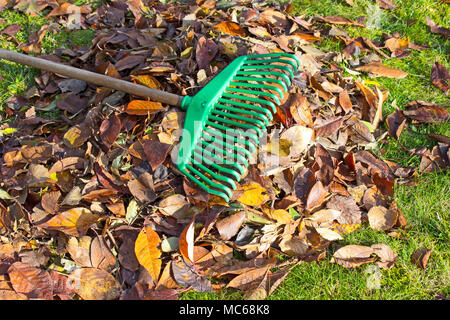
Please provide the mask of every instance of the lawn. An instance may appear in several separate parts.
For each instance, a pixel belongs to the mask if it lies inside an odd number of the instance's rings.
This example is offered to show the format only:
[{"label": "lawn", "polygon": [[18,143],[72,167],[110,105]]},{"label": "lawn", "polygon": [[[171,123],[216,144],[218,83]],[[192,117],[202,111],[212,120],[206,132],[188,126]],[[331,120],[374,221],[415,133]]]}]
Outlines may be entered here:
[{"label": "lawn", "polygon": [[[384,242],[398,254],[398,260],[391,270],[380,270],[370,264],[351,270],[329,262],[335,247],[330,247],[326,258],[318,263],[303,263],[295,266],[287,278],[268,299],[278,300],[283,299],[297,300],[302,299],[434,299],[450,295],[450,252],[449,247],[450,215],[450,172],[436,172],[417,176],[418,185],[413,186],[395,185],[395,197],[408,223],[407,228],[396,238],[364,226],[359,230],[344,236],[339,245],[353,244],[370,245]],[[374,0],[354,0],[354,7],[349,6],[344,0],[294,0],[292,15],[305,15],[304,19],[319,15],[324,16],[337,15],[354,20],[362,16],[367,17],[366,28],[342,26],[353,37],[363,36],[376,41],[381,40],[383,35],[396,33],[416,44],[430,46],[427,50],[415,51],[408,57],[401,59],[396,58],[383,60],[385,64],[412,74],[404,79],[372,78],[361,76],[367,80],[376,81],[380,87],[389,91],[389,97],[384,104],[383,115],[388,116],[398,106],[401,110],[409,101],[418,100],[448,105],[450,100],[442,91],[432,86],[430,80],[431,67],[437,61],[450,70],[450,42],[440,35],[430,33],[426,20],[427,15],[439,26],[450,27],[450,5],[437,0],[393,0],[399,9],[389,11],[380,9]],[[441,124],[421,125],[408,125],[398,141],[390,138],[378,146],[378,152],[384,159],[394,161],[403,166],[419,166],[420,156],[410,156],[406,150],[424,146],[431,148],[437,143],[426,134],[435,133],[450,136],[449,122]],[[40,71],[3,61],[0,64],[0,112],[8,99],[18,94],[24,94]],[[42,43],[42,53],[49,53],[58,48],[69,48],[73,46],[89,46],[94,34],[92,30],[71,31],[48,32]],[[26,42],[30,33],[39,30],[48,20],[42,14],[37,17],[30,17],[18,12],[7,10],[0,13],[0,30],[13,23],[21,24],[21,31],[15,36],[19,42]],[[199,293],[191,291],[183,294],[180,299],[241,299],[243,294],[230,290],[217,293]],[[416,267],[410,260],[412,253],[421,248],[432,249],[431,257],[425,270]],[[322,51],[342,51],[345,46],[342,42],[325,39],[315,44]],[[0,48],[14,50],[15,45],[0,35]],[[97,5],[100,1],[76,1],[77,4],[92,2]],[[380,283],[376,286],[370,285],[374,278]],[[51,118],[51,111],[40,116]],[[0,114],[0,125],[3,119]]]}]

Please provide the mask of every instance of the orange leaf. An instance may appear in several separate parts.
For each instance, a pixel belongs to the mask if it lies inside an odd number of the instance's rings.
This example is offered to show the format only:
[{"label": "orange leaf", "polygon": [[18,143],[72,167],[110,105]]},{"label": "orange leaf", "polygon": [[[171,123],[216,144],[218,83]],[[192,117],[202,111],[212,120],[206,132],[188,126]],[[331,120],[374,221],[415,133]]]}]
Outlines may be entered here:
[{"label": "orange leaf", "polygon": [[157,248],[161,242],[160,238],[156,232],[152,228],[148,226],[144,226],[140,232],[135,242],[135,253],[138,260],[141,265],[148,271],[155,283],[157,282],[160,274],[162,261],[158,258],[161,256],[161,251]]},{"label": "orange leaf", "polygon": [[215,29],[229,35],[234,36],[239,36],[244,37],[246,34],[244,29],[242,28],[237,24],[233,22],[223,22],[214,26]]},{"label": "orange leaf", "polygon": [[186,227],[181,234],[179,240],[179,248],[180,252],[185,259],[189,262],[194,263],[194,228],[195,216],[194,216],[191,221]]},{"label": "orange leaf", "polygon": [[25,264],[21,262],[16,262],[10,266],[8,270],[8,274],[12,285],[15,291],[19,293],[25,294],[29,298],[52,299],[53,291],[53,282],[48,272],[32,266]]},{"label": "orange leaf", "polygon": [[125,112],[129,114],[136,115],[144,115],[156,113],[164,109],[163,108],[162,103],[143,100],[134,100],[129,103],[126,108]]},{"label": "orange leaf", "polygon": [[69,235],[77,236],[81,236],[85,235],[90,226],[94,223],[100,218],[98,215],[92,214],[90,210],[85,208],[80,207],[78,208],[74,208],[67,211],[61,213],[53,217],[49,220],[37,226],[45,229],[52,230],[56,230],[61,231]]}]

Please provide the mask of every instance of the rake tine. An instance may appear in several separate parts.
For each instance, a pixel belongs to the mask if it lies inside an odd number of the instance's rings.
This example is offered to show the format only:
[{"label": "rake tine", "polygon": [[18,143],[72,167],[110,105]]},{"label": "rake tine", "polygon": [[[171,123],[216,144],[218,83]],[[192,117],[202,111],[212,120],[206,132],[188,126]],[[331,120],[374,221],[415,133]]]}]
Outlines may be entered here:
[{"label": "rake tine", "polygon": [[[224,149],[219,147],[212,142],[209,143],[203,140],[201,140],[201,144],[205,146],[205,150],[208,150],[209,152],[208,148],[215,150],[219,152],[224,152]],[[233,158],[235,158],[240,161],[241,161],[244,166],[248,166],[248,161],[242,155],[238,154],[233,154]]]},{"label": "rake tine", "polygon": [[[278,69],[286,71],[290,74],[290,77],[291,81],[294,77],[294,74],[290,68],[286,66],[274,65],[246,65],[244,64],[241,68],[241,70],[250,70],[269,69]],[[270,74],[270,71],[267,72]]]},{"label": "rake tine", "polygon": [[[224,117],[214,116],[210,116],[211,121],[212,120],[221,122],[236,126],[237,127],[245,129],[253,130],[256,132],[256,136],[261,136],[262,134],[262,130],[256,126],[255,125],[251,125],[239,122],[233,120],[227,119]],[[252,139],[254,138],[252,137],[251,137]]]},{"label": "rake tine", "polygon": [[270,122],[273,118],[273,116],[272,114],[268,109],[252,105],[245,103],[240,102],[232,100],[222,98],[218,100],[220,101],[219,102],[226,104],[229,104],[245,108],[247,109],[259,111],[264,113],[264,115],[268,117]]},{"label": "rake tine", "polygon": [[210,185],[216,188],[224,191],[227,195],[227,196],[231,198],[232,196],[232,190],[229,188],[225,186],[218,183],[214,182],[207,177],[201,173],[196,169],[192,166],[188,164],[186,164],[186,166],[190,171],[194,173],[198,176],[200,177]]},{"label": "rake tine", "polygon": [[272,93],[264,92],[263,91],[259,92],[252,90],[241,89],[232,87],[228,87],[225,91],[232,92],[248,94],[256,95],[256,96],[260,95],[273,99],[279,105],[281,104],[279,98],[273,94]]},{"label": "rake tine", "polygon": [[269,121],[265,115],[255,112],[242,109],[224,105],[217,103],[215,106],[216,109],[231,111],[240,114],[245,114],[250,115],[254,117],[256,117],[264,121],[265,126],[264,127],[264,128],[269,125],[270,122]]},{"label": "rake tine", "polygon": [[297,65],[291,60],[283,59],[262,59],[260,60],[247,60],[245,63],[245,65],[259,64],[264,64],[276,62],[280,63],[284,63],[290,65],[295,73],[297,69]]},{"label": "rake tine", "polygon": [[[288,89],[283,81],[282,81],[278,79],[269,78],[247,77],[238,77],[240,76],[236,77],[235,76],[234,80],[245,81],[264,82],[272,83],[276,83],[282,86],[284,90],[279,90],[283,93],[283,91],[287,93]],[[234,82],[233,80],[232,84],[236,83],[238,81]],[[277,87],[273,86],[274,87],[278,89]]]},{"label": "rake tine", "polygon": [[291,81],[287,75],[283,73],[279,72],[271,71],[272,72],[250,71],[239,71],[235,74],[238,76],[246,76],[259,75],[267,77],[267,76],[271,75],[276,76],[282,78],[286,81],[287,86],[289,86],[291,85]]},{"label": "rake tine", "polygon": [[242,100],[245,101],[250,101],[262,104],[265,104],[269,106],[274,114],[277,112],[275,104],[272,102],[267,100],[261,99],[245,96],[233,94],[227,92],[223,92],[223,97],[229,98]]},{"label": "rake tine", "polygon": [[208,165],[217,169],[217,170],[222,172],[228,174],[232,175],[236,180],[237,181],[239,181],[241,177],[240,178],[240,173],[238,173],[234,170],[227,168],[223,167],[219,165],[213,161],[200,155],[199,155],[197,150],[196,149],[193,155],[194,160],[196,158],[201,160],[198,161],[202,162],[203,161]]},{"label": "rake tine", "polygon": [[[280,98],[281,99],[285,98],[284,97],[283,91],[281,90],[277,87],[272,85],[262,84],[245,83],[241,82],[234,81],[232,82],[231,82],[230,86],[237,87],[251,88],[262,89],[272,90],[279,94]],[[259,93],[260,92],[256,93],[259,94]]]},{"label": "rake tine", "polygon": [[230,140],[236,141],[236,142],[246,146],[250,149],[252,153],[256,151],[256,146],[252,143],[249,141],[237,138],[238,137],[231,136],[227,134],[208,127],[206,127],[205,129],[204,127],[204,132],[211,134],[217,135],[222,137],[223,138]]},{"label": "rake tine", "polygon": [[[215,109],[211,111],[211,112],[217,115],[243,121],[250,123],[259,125],[263,130],[266,130],[266,127],[262,121],[258,119],[254,119],[247,117],[242,116],[233,114],[234,113],[220,111],[220,110]],[[262,131],[258,128],[259,129],[253,129],[258,131],[258,135],[262,135]],[[252,130],[254,126],[250,126],[252,127],[246,127]]]},{"label": "rake tine", "polygon": [[223,198],[224,200],[228,202],[230,198],[226,193],[218,191],[207,186],[184,168],[181,168],[180,171],[192,181],[198,185],[201,188],[207,192],[211,194],[216,195]]},{"label": "rake tine", "polygon": [[[261,141],[260,140],[273,119],[278,107],[285,98],[300,63],[298,58],[293,55],[284,53],[242,56],[236,59],[202,89],[196,96],[183,98],[181,105],[182,109],[187,111],[186,122],[187,129],[191,134],[191,139],[186,138],[181,140],[182,145],[179,152],[181,159],[177,164],[183,173],[187,173],[189,178],[209,193],[217,195],[228,201],[243,176]],[[193,121],[200,121],[203,125],[197,126]]]},{"label": "rake tine", "polygon": [[[237,168],[238,171],[239,169],[239,174],[244,174],[245,170],[246,169],[236,163],[226,163],[224,158],[221,158],[208,151],[209,150],[202,149],[202,154],[200,154],[202,158],[200,159],[204,160],[208,160],[212,162],[217,164],[217,162],[221,164],[228,165],[232,167]],[[203,153],[204,154],[208,156],[212,159],[206,158],[208,157],[203,156]],[[197,154],[199,154],[199,152],[197,149]],[[210,160],[213,159],[214,159],[214,161]]]},{"label": "rake tine", "polygon": [[[239,136],[242,136],[247,137],[253,140],[256,149],[259,140],[257,136],[251,133],[242,131],[243,130],[236,130],[232,128],[216,123],[213,122],[209,120],[205,123],[215,128],[223,130],[227,132],[230,132]],[[223,120],[221,119],[217,120],[219,121]]]},{"label": "rake tine", "polygon": [[232,189],[235,190],[236,188],[236,184],[233,179],[221,175],[214,172],[210,169],[205,166],[201,163],[194,160],[192,163],[196,166],[198,167],[209,174],[214,178],[217,180],[223,181],[229,184]]},{"label": "rake tine", "polygon": [[242,154],[243,154],[249,158],[251,157],[251,155],[250,151],[244,148],[240,147],[239,146],[230,144],[220,139],[216,139],[215,136],[211,135],[210,134],[209,132],[205,131],[204,132],[204,133],[209,140],[206,141],[211,141],[216,144],[221,145],[222,147],[230,149]]}]

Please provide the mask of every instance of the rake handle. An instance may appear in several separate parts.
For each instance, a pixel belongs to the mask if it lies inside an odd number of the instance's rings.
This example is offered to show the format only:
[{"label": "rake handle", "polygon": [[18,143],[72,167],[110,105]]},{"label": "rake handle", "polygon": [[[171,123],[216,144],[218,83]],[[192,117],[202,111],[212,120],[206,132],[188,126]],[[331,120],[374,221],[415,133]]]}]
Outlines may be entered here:
[{"label": "rake handle", "polygon": [[10,61],[37,68],[75,79],[80,80],[134,95],[142,97],[150,98],[151,100],[175,106],[181,106],[181,102],[184,97],[178,95],[151,88],[100,74],[80,69],[69,66],[44,59],[30,56],[11,51],[0,49],[0,58]]}]

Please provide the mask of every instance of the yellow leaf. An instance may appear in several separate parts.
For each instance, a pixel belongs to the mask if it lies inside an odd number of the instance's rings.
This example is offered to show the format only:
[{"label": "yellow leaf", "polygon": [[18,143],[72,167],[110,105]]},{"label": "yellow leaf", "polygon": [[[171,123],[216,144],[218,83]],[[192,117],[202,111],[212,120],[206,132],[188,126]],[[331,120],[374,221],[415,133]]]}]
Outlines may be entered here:
[{"label": "yellow leaf", "polygon": [[258,206],[269,199],[269,197],[266,192],[266,189],[265,189],[257,183],[253,182],[242,186],[242,190],[244,191],[243,195],[238,199],[238,201],[244,204],[251,206]]},{"label": "yellow leaf", "polygon": [[381,86],[379,82],[370,80],[364,80],[364,83],[368,85],[373,85],[381,87],[379,86]]},{"label": "yellow leaf", "polygon": [[[275,154],[281,156],[288,156],[290,153],[290,149],[292,145],[291,141],[286,139],[282,139],[276,140],[274,139],[269,142],[271,143],[267,145],[267,151],[273,154]],[[278,148],[276,148],[276,141],[278,144]]]},{"label": "yellow leaf", "polygon": [[161,269],[161,260],[158,258],[161,256],[161,252],[158,248],[161,241],[157,233],[150,227],[144,226],[137,238],[135,242],[135,253],[138,260],[141,265],[148,271],[155,283],[158,281],[159,276]]},{"label": "yellow leaf", "polygon": [[224,47],[225,54],[229,56],[234,56],[236,53],[238,49],[236,45],[234,43],[222,42],[222,43]]},{"label": "yellow leaf", "polygon": [[49,175],[49,178],[53,181],[57,182],[58,181],[57,172],[53,172],[53,173]]},{"label": "yellow leaf", "polygon": [[146,115],[156,113],[164,109],[161,103],[143,100],[134,100],[129,103],[126,108],[125,112],[129,114],[136,115]]},{"label": "yellow leaf", "polygon": [[64,134],[63,140],[64,139],[65,144],[70,147],[75,148],[80,146],[87,140],[87,136],[82,134],[84,133],[82,131],[79,127],[75,126],[71,128]]},{"label": "yellow leaf", "polygon": [[286,224],[292,221],[293,219],[292,215],[288,212],[285,210],[281,209],[275,210],[271,208],[263,208],[263,210],[262,210],[268,217],[277,221],[277,223],[282,224]]},{"label": "yellow leaf", "polygon": [[154,77],[150,75],[141,75],[137,76],[132,76],[132,79],[137,81],[136,82],[142,85],[155,89],[161,89],[161,85],[158,80]]}]

